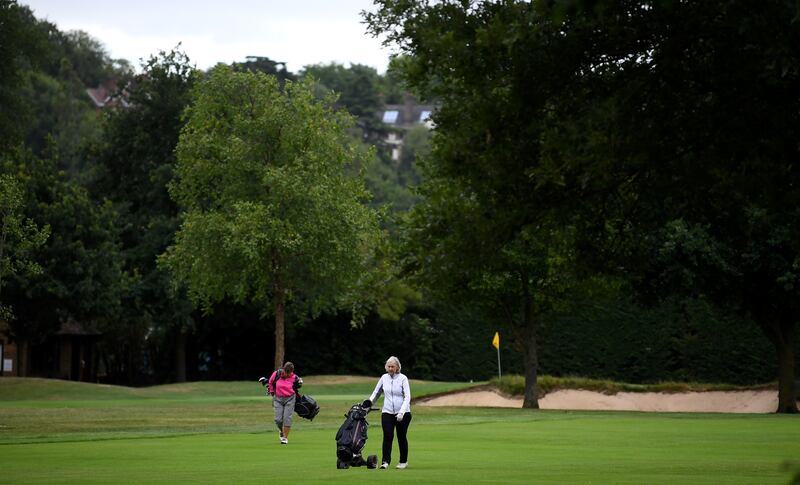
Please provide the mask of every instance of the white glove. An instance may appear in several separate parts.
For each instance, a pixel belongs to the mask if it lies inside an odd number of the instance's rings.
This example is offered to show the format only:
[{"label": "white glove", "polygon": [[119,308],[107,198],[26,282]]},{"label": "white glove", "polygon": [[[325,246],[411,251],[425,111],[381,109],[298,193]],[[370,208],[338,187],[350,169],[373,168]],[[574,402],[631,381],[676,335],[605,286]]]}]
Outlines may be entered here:
[{"label": "white glove", "polygon": [[405,413],[401,412],[396,415],[396,417],[398,422],[402,422]]}]

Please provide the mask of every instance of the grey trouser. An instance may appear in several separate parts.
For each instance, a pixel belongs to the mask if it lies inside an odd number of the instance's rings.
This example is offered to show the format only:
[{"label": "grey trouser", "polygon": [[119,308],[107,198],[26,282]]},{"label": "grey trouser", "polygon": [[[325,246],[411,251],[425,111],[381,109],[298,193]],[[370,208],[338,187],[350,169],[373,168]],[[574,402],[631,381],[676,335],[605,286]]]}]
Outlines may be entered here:
[{"label": "grey trouser", "polygon": [[295,395],[287,397],[281,397],[273,396],[273,405],[275,417],[275,422],[279,429],[286,427],[291,427],[292,423],[292,417],[295,405]]}]

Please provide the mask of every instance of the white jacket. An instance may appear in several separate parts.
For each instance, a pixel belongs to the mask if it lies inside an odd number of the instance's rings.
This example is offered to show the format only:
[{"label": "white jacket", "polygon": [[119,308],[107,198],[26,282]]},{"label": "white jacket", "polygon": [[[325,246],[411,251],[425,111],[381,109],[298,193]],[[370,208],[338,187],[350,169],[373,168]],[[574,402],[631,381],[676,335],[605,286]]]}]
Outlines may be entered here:
[{"label": "white jacket", "polygon": [[382,412],[391,414],[406,413],[410,412],[410,402],[411,396],[409,383],[407,377],[401,373],[396,373],[393,377],[386,373],[379,380],[373,392],[369,398],[374,404],[383,392],[384,400]]}]

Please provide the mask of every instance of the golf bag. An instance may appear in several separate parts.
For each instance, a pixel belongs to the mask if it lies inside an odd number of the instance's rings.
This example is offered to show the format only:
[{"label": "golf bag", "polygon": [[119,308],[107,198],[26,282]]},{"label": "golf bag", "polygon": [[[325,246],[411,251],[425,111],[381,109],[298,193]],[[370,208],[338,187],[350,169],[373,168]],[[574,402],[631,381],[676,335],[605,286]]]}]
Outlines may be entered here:
[{"label": "golf bag", "polygon": [[368,423],[365,417],[371,409],[365,407],[360,404],[354,404],[345,415],[345,421],[340,427],[336,435],[336,442],[337,448],[336,452],[338,469],[345,469],[351,467],[367,466],[367,468],[372,469],[377,468],[377,455],[369,455],[365,461],[361,454],[368,438]]},{"label": "golf bag", "polygon": [[[317,403],[311,396],[305,395],[301,395],[298,391],[299,387],[302,386],[302,379],[296,378],[293,388],[294,388],[296,397],[294,411],[299,416],[313,421],[314,417],[319,413],[320,409]],[[266,388],[268,396],[269,383],[267,377],[260,377],[259,382]],[[276,379],[280,377],[279,370],[276,373]]]},{"label": "golf bag", "polygon": [[315,400],[311,396],[297,394],[295,404],[294,410],[296,414],[303,418],[313,421],[314,417],[319,413],[320,409]]}]

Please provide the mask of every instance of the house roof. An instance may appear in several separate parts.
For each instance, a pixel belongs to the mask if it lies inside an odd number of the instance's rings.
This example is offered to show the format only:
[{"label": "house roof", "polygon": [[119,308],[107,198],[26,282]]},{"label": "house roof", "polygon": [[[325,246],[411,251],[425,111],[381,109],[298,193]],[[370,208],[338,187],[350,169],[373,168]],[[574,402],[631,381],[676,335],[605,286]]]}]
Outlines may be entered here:
[{"label": "house roof", "polygon": [[429,128],[433,126],[429,116],[435,111],[436,106],[431,104],[418,104],[412,96],[406,95],[403,104],[394,104],[386,105],[381,113],[382,122],[391,127],[395,127],[403,129],[408,129],[416,125],[423,125]]},{"label": "house roof", "polygon": [[86,91],[88,95],[97,108],[100,108],[116,106],[128,107],[129,104],[123,93],[122,95],[118,95],[118,88],[116,79],[110,79],[93,88],[87,88]]}]

